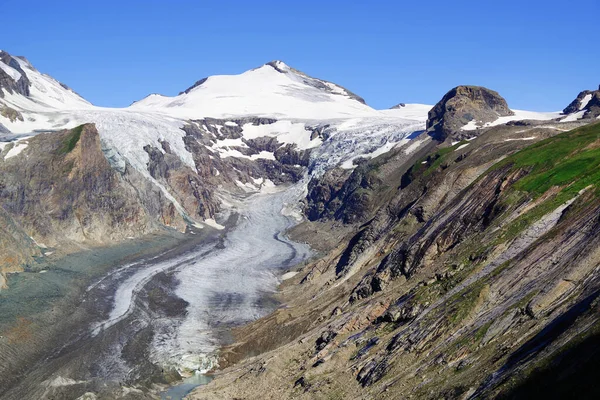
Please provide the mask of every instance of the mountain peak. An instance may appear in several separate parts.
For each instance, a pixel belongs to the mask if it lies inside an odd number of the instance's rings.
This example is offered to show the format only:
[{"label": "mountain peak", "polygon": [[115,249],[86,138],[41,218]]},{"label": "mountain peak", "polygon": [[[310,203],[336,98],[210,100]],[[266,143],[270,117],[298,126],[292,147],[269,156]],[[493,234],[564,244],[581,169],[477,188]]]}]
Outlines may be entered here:
[{"label": "mountain peak", "polygon": [[265,64],[266,66],[270,66],[276,70],[277,71],[282,73],[286,73],[293,69],[281,60],[274,60]]},{"label": "mountain peak", "polygon": [[579,93],[577,97],[563,110],[563,114],[568,115],[566,114],[580,113],[580,118],[590,119],[597,118],[600,114],[600,86],[597,90],[585,90]]},{"label": "mountain peak", "polygon": [[460,129],[470,123],[482,124],[493,121],[503,116],[510,116],[514,114],[509,108],[505,99],[496,92],[487,88],[479,86],[462,85],[452,89],[431,109],[427,123],[427,128],[435,139],[442,140],[449,136],[456,136]]},{"label": "mountain peak", "polygon": [[372,114],[376,111],[367,106],[363,99],[339,85],[313,77],[291,67],[281,60],[273,60],[261,66],[236,75],[215,75],[201,79],[175,97],[161,96],[150,96],[131,104],[133,109],[156,110],[175,116],[185,118],[238,116],[263,116],[312,119],[319,118],[336,118]]},{"label": "mountain peak", "polygon": [[47,106],[54,109],[88,108],[90,104],[66,85],[49,76],[38,71],[25,57],[12,55],[5,51],[0,51],[0,98],[4,99],[4,105],[16,109],[39,109]]}]

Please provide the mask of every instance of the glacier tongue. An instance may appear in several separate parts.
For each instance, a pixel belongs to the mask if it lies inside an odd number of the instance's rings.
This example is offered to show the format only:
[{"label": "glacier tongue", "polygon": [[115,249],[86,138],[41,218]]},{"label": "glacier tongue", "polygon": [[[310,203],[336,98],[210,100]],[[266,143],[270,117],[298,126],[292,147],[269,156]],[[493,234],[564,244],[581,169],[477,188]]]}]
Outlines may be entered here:
[{"label": "glacier tongue", "polygon": [[183,319],[175,323],[171,320],[158,324],[152,347],[151,356],[155,362],[190,370],[201,370],[221,344],[217,335],[221,329],[259,318],[268,311],[260,302],[263,297],[275,291],[279,282],[278,277],[283,270],[306,260],[311,253],[307,245],[292,242],[280,233],[297,223],[286,211],[290,204],[297,202],[303,193],[305,182],[275,193],[254,195],[237,205],[240,217],[238,226],[226,236],[223,248],[198,257],[192,262],[185,262],[176,267],[175,275],[179,283],[174,294],[189,303],[186,315]]}]

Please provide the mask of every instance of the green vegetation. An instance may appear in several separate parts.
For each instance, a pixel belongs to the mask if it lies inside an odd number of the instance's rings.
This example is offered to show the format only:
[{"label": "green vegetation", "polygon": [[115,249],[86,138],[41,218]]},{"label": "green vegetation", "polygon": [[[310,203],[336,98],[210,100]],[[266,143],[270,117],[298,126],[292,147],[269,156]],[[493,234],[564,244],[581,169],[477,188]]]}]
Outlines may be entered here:
[{"label": "green vegetation", "polygon": [[593,124],[570,131],[539,142],[518,152],[495,165],[492,169],[496,169],[510,165],[513,172],[522,169],[529,171],[529,174],[515,183],[512,190],[505,195],[501,202],[506,205],[516,204],[524,198],[537,199],[554,187],[558,188],[557,192],[524,214],[520,216],[507,227],[500,239],[503,241],[510,240],[542,217],[574,197],[583,189],[592,186],[596,196],[600,195],[600,124]]},{"label": "green vegetation", "polygon": [[590,185],[600,186],[600,123],[582,127],[539,142],[520,151],[497,164],[494,168],[499,168],[508,164],[512,166],[512,170],[527,169],[530,173],[514,185],[515,189],[538,197],[545,193],[554,186],[562,187],[561,193],[566,193],[571,197]]},{"label": "green vegetation", "polygon": [[434,153],[429,155],[426,157],[419,160],[414,164],[412,173],[413,172],[414,176],[421,174],[425,177],[429,176],[439,168],[449,157],[457,148],[469,142],[464,140],[452,146],[441,148]]},{"label": "green vegetation", "polygon": [[85,125],[81,125],[72,129],[68,134],[63,142],[62,146],[59,150],[59,154],[66,154],[72,151],[75,147],[80,139],[84,126]]},{"label": "green vegetation", "polygon": [[493,321],[488,321],[483,325],[475,332],[473,345],[474,344],[476,347],[480,343],[489,329]]},{"label": "green vegetation", "polygon": [[514,169],[526,168],[531,171],[529,175],[521,180],[515,185],[516,189],[538,196],[546,192],[553,186],[565,187],[567,191],[574,194],[589,185],[598,185],[600,181],[600,124],[593,124],[576,129],[539,142],[520,151],[499,164],[513,164]]}]

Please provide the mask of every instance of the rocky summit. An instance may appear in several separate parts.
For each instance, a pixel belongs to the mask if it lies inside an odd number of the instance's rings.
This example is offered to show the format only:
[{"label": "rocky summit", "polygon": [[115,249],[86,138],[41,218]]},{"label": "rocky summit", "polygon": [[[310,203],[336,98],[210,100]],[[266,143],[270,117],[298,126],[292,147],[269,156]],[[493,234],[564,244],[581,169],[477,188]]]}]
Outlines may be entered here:
[{"label": "rocky summit", "polygon": [[580,92],[576,99],[567,106],[563,111],[565,115],[576,113],[582,117],[580,118],[593,119],[597,119],[600,115],[600,85],[599,89],[594,91],[590,90],[587,90]]},{"label": "rocky summit", "polygon": [[481,86],[456,86],[434,105],[403,103],[386,110],[373,109],[363,98],[333,82],[316,78],[276,60],[237,75],[215,75],[200,80],[176,96],[150,95],[126,108],[97,107],[54,78],[40,72],[26,58],[0,52],[0,399],[173,399],[361,399],[594,398],[600,395],[595,380],[600,360],[600,217],[600,91],[584,90],[561,112],[514,111],[499,93]]},{"label": "rocky summit", "polygon": [[473,86],[458,86],[446,93],[440,101],[429,111],[427,123],[427,128],[435,138],[442,140],[456,132],[468,124],[473,124],[480,126],[486,123],[496,121],[499,117],[515,115],[508,107],[506,100],[500,96],[497,92],[483,87]]}]

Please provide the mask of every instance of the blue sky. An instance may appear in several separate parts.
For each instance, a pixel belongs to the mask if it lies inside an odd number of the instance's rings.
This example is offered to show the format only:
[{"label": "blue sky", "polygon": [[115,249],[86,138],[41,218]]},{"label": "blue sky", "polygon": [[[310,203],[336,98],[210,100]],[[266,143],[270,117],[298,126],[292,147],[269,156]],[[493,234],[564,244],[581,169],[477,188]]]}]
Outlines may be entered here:
[{"label": "blue sky", "polygon": [[600,48],[597,30],[600,0],[580,0],[575,6],[563,1],[400,1],[241,1],[70,1],[2,0],[3,23],[0,47],[15,55],[24,55],[40,70],[64,82],[95,104],[103,106],[126,106],[150,93],[175,95],[203,77],[216,74],[236,74],[278,58],[312,76],[333,81],[362,96],[374,108],[387,108],[399,102],[435,103],[451,88],[460,84],[483,85],[500,92],[512,108],[550,111],[564,108],[581,90],[597,88],[600,83]]}]

